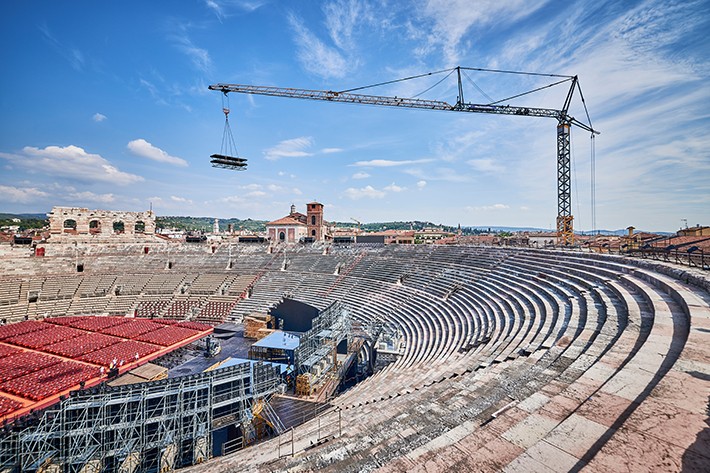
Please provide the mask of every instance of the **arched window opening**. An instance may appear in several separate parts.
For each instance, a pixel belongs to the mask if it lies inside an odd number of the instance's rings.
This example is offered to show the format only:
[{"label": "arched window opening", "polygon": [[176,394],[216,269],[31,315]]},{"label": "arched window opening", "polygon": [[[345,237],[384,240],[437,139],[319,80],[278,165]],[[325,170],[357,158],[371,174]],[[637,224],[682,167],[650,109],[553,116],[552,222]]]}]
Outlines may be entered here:
[{"label": "arched window opening", "polygon": [[135,233],[144,233],[145,231],[145,222],[141,221],[137,221],[135,224]]},{"label": "arched window opening", "polygon": [[283,231],[279,233],[279,240],[281,241],[285,241],[285,234]]},{"label": "arched window opening", "polygon": [[120,234],[124,233],[125,227],[123,222],[122,221],[118,221],[113,223],[113,232],[116,234]]},{"label": "arched window opening", "polygon": [[101,224],[99,220],[91,220],[89,223],[89,233],[92,234],[96,234],[101,232]]},{"label": "arched window opening", "polygon": [[316,223],[316,217],[317,216],[313,215],[311,217],[311,225],[315,225]]},{"label": "arched window opening", "polygon": [[311,236],[316,236],[316,230],[312,230],[311,232]]},{"label": "arched window opening", "polygon": [[72,233],[76,232],[77,224],[78,223],[74,220],[72,219],[68,219],[63,222],[63,229],[64,233]]}]

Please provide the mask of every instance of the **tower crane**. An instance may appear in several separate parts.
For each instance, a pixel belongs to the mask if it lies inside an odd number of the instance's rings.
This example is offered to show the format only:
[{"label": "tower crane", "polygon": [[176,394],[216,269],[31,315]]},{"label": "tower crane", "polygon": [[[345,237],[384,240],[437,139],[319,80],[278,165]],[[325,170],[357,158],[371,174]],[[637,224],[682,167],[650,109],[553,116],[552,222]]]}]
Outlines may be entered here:
[{"label": "tower crane", "polygon": [[[316,100],[331,102],[359,104],[426,110],[462,112],[549,118],[557,120],[556,134],[557,140],[557,184],[558,204],[556,224],[558,242],[563,245],[570,245],[574,243],[573,216],[571,210],[571,151],[570,147],[571,127],[575,126],[591,133],[592,138],[599,132],[593,128],[587,111],[587,124],[569,115],[569,110],[575,91],[579,92],[586,113],[586,107],[577,76],[569,76],[463,67],[459,66],[454,68],[341,91],[333,91],[267,86],[218,83],[208,86],[210,90],[219,91],[226,95],[231,92],[238,93]],[[558,78],[557,82],[500,100],[485,104],[468,103],[464,99],[463,83],[461,78],[462,72],[466,70],[530,75]],[[352,92],[372,87],[443,73],[457,73],[458,85],[458,96],[455,104],[451,104],[445,101],[391,96],[370,95]],[[561,109],[504,105],[500,103],[531,93],[567,82],[571,83]]]}]

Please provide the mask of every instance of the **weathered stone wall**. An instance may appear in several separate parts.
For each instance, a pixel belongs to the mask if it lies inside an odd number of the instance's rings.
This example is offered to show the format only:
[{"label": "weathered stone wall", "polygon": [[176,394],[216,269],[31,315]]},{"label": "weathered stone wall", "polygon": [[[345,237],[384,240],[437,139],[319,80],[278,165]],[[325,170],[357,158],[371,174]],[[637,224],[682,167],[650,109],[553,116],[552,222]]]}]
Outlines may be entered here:
[{"label": "weathered stone wall", "polygon": [[[87,236],[107,236],[117,234],[128,236],[134,236],[138,234],[153,235],[155,231],[155,215],[152,211],[134,212],[99,210],[91,210],[87,208],[65,207],[53,207],[52,211],[48,214],[51,238],[58,239],[70,238],[74,235]],[[119,222],[123,223],[123,232],[114,231],[114,224]],[[75,229],[64,223],[72,220],[77,223]],[[142,224],[143,230],[137,229],[137,224]]]}]

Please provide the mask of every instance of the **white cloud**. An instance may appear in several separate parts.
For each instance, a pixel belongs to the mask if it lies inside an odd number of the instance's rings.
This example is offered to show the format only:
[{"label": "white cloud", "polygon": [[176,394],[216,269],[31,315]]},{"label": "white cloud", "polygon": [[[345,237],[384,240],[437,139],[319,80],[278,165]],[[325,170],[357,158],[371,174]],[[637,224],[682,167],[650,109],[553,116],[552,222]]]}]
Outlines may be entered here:
[{"label": "white cloud", "polygon": [[295,188],[292,189],[293,194],[298,195],[302,195],[302,191],[298,188],[293,187]]},{"label": "white cloud", "polygon": [[102,114],[97,112],[92,117],[93,121],[94,121],[98,123],[105,121],[107,118],[106,116]]},{"label": "white cloud", "polygon": [[473,159],[466,162],[475,170],[484,173],[496,173],[504,171],[505,168],[499,164],[496,163],[493,159],[487,158],[480,159]]},{"label": "white cloud", "polygon": [[57,40],[53,35],[46,24],[42,24],[38,26],[44,37],[61,56],[68,60],[71,65],[75,70],[80,72],[83,71],[85,61],[83,53],[77,49],[66,45]]},{"label": "white cloud", "polygon": [[43,149],[28,146],[23,149],[21,154],[0,153],[0,157],[10,161],[17,166],[25,168],[32,172],[39,172],[54,176],[66,177],[88,182],[98,181],[107,182],[119,185],[126,185],[144,181],[143,177],[121,171],[100,155],[87,153],[84,149],[73,145],[64,147],[56,146],[48,146]]},{"label": "white cloud", "polygon": [[397,193],[406,190],[406,187],[397,186],[394,182],[393,183],[385,187],[384,186],[384,190]]},{"label": "white cloud", "polygon": [[511,0],[502,2],[498,0],[481,0],[474,2],[467,0],[427,0],[419,14],[433,24],[424,31],[429,31],[425,38],[425,42],[417,51],[423,56],[434,52],[437,48],[441,48],[444,54],[444,60],[449,65],[455,65],[460,62],[460,58],[463,54],[460,50],[461,46],[471,46],[463,41],[470,29],[475,25],[484,26],[494,23],[504,23],[509,25],[533,13],[545,4],[546,0],[531,1],[527,0]]},{"label": "white cloud", "polygon": [[320,151],[324,154],[328,154],[339,153],[343,151],[345,151],[341,148],[325,148]]},{"label": "white cloud", "polygon": [[396,160],[374,159],[375,160],[363,161],[358,161],[350,165],[352,166],[367,167],[391,167],[407,165],[425,163],[434,161],[431,159],[405,160]]},{"label": "white cloud", "polygon": [[110,203],[115,201],[115,195],[110,193],[104,194],[98,194],[88,191],[82,192],[74,192],[69,194],[69,198],[80,201],[86,201],[104,203]]},{"label": "white cloud", "polygon": [[171,195],[173,196],[170,196],[171,201],[183,204],[190,204],[190,205],[194,202],[191,200],[183,197],[177,196]]},{"label": "white cloud", "polygon": [[480,212],[486,212],[499,211],[506,210],[510,208],[508,205],[498,203],[493,205],[483,206],[477,206],[473,207],[469,206],[465,208],[467,211]]},{"label": "white cloud", "polygon": [[127,147],[134,155],[146,158],[155,161],[182,167],[187,167],[188,165],[187,161],[181,158],[170,155],[166,152],[143,139],[136,139],[128,143]]},{"label": "white cloud", "polygon": [[184,53],[189,58],[192,63],[194,68],[201,72],[208,73],[212,70],[212,61],[209,53],[206,49],[196,46],[188,36],[186,32],[187,26],[183,25],[177,25],[176,28],[181,31],[177,34],[171,34],[171,38],[175,43],[178,49]]},{"label": "white cloud", "polygon": [[289,22],[295,35],[295,40],[297,47],[297,56],[302,66],[309,72],[326,79],[333,78],[341,78],[345,77],[350,68],[348,62],[337,49],[327,45],[313,34],[303,23],[301,19],[293,15],[289,15]]},{"label": "white cloud", "polygon": [[405,170],[404,172],[420,179],[421,180],[427,179],[433,181],[464,182],[468,182],[472,178],[460,170],[447,167],[445,168],[439,167],[433,170],[429,169],[425,170],[418,168],[413,168]]},{"label": "white cloud", "polygon": [[305,150],[312,146],[313,142],[312,137],[299,137],[279,142],[276,146],[267,149],[263,151],[265,159],[270,160],[277,160],[281,158],[302,157],[312,156],[314,154]]},{"label": "white cloud", "polygon": [[386,194],[384,191],[378,190],[369,185],[362,188],[349,188],[344,191],[345,196],[349,198],[354,200],[358,200],[362,198],[369,198],[373,199],[378,198],[383,198]]},{"label": "white cloud", "polygon": [[369,174],[365,172],[358,172],[352,175],[352,179],[363,179],[371,177],[370,174]]},{"label": "white cloud", "polygon": [[0,185],[0,195],[1,195],[10,202],[17,203],[31,203],[49,196],[49,194],[39,189],[32,187],[19,187]]},{"label": "white cloud", "polygon": [[224,19],[229,17],[229,10],[234,8],[242,10],[247,12],[251,12],[257,9],[263,5],[265,1],[232,0],[231,0],[205,0],[205,4],[208,9],[212,10],[217,17],[221,21]]},{"label": "white cloud", "polygon": [[160,197],[156,196],[152,196],[154,197],[149,197],[147,200],[152,203],[155,204],[160,204],[164,203],[164,199]]},{"label": "white cloud", "polygon": [[225,14],[221,4],[218,1],[214,0],[205,0],[205,4],[208,8],[214,12],[216,16],[220,19],[220,21],[224,18]]},{"label": "white cloud", "polygon": [[355,0],[340,0],[324,4],[323,9],[326,17],[325,22],[329,35],[337,47],[343,50],[349,50],[355,48],[355,42],[353,38],[356,29],[361,25],[372,23],[374,19],[373,13],[368,3]]},{"label": "white cloud", "polygon": [[417,185],[417,188],[421,190],[425,188],[427,184],[428,183],[424,180],[419,180],[416,185]]}]

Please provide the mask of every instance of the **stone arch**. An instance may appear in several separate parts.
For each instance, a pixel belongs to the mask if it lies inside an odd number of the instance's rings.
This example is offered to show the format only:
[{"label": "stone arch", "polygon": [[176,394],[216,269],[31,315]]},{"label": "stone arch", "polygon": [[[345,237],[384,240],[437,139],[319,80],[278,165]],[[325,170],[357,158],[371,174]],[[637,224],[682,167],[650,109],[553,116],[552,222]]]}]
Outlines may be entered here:
[{"label": "stone arch", "polygon": [[280,231],[279,234],[279,241],[285,241],[286,236],[284,231]]},{"label": "stone arch", "polygon": [[145,233],[146,225],[144,221],[140,220],[139,220],[135,222],[134,231],[136,233]]},{"label": "stone arch", "polygon": [[113,222],[113,233],[117,234],[121,234],[124,233],[125,229],[125,225],[123,221],[119,220]]},{"label": "stone arch", "polygon": [[77,227],[77,221],[74,219],[67,219],[63,221],[63,228],[66,229],[71,229],[75,230]]},{"label": "stone arch", "polygon": [[89,233],[92,234],[100,234],[102,230],[101,220],[99,219],[94,218],[89,221]]}]

